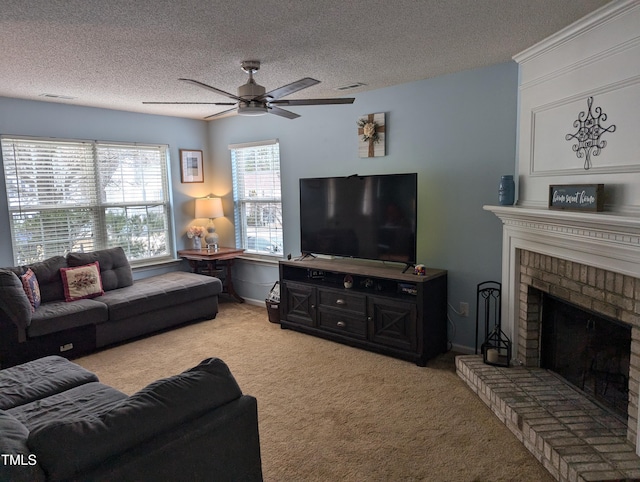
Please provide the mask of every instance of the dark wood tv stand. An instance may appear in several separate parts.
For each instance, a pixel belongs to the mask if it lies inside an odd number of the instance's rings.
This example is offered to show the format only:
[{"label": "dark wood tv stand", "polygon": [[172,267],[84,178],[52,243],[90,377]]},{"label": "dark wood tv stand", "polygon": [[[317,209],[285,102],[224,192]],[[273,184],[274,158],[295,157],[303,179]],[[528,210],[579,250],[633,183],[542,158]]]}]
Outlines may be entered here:
[{"label": "dark wood tv stand", "polygon": [[[427,269],[425,277],[402,272],[403,267],[396,264],[371,263],[340,259],[307,258],[303,260],[279,261],[279,272],[281,291],[280,316],[281,327],[298,331],[414,362],[420,366],[425,366],[428,360],[447,350],[447,270]],[[352,288],[345,288],[344,283],[347,276],[352,279]]]}]

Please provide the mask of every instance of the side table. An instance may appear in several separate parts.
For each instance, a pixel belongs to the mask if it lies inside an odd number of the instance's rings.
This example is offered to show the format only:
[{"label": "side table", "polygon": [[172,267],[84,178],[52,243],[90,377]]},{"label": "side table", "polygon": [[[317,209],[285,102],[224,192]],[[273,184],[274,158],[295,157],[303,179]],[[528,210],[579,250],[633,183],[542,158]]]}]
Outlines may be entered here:
[{"label": "side table", "polygon": [[[198,250],[194,249],[178,250],[178,256],[188,261],[194,273],[208,274],[213,276],[218,269],[218,263],[221,262],[226,266],[226,272],[223,287],[223,293],[227,293],[241,303],[245,302],[243,298],[237,294],[233,286],[232,277],[232,266],[235,259],[244,253],[244,249],[220,247],[217,250],[204,248]],[[200,271],[200,263],[206,264],[206,271]]]}]

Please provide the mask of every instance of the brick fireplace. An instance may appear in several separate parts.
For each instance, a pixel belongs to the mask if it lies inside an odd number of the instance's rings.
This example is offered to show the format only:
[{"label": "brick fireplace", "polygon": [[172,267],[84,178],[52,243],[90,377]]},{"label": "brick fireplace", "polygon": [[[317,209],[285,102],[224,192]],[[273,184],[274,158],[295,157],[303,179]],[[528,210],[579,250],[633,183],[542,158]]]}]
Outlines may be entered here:
[{"label": "brick fireplace", "polygon": [[541,293],[547,293],[588,310],[630,325],[632,329],[629,377],[629,396],[627,438],[638,450],[638,408],[640,371],[640,219],[634,216],[606,213],[587,213],[515,207],[486,206],[503,221],[503,320],[504,330],[514,343],[513,363],[529,367],[539,367]]},{"label": "brick fireplace", "polygon": [[584,264],[526,250],[521,250],[519,254],[520,264],[520,288],[519,292],[520,308],[517,319],[517,334],[515,338],[518,346],[516,363],[529,367],[540,367],[540,346],[542,294],[549,294],[593,313],[599,314],[631,326],[632,336],[632,353],[629,373],[627,419],[627,438],[634,445],[637,437],[638,415],[638,383],[640,371],[639,318],[636,310],[640,303],[640,282],[635,277]]},{"label": "brick fireplace", "polygon": [[[510,368],[485,365],[476,355],[456,358],[458,373],[535,456],[558,480],[573,482],[592,480],[640,480],[639,404],[640,366],[640,162],[637,137],[640,121],[634,108],[640,98],[640,38],[637,27],[640,20],[640,1],[620,0],[606,5],[514,57],[519,66],[517,161],[516,166],[517,206],[484,206],[502,221],[502,329],[513,342],[512,363]],[[619,359],[617,375],[627,376],[626,385],[613,399],[614,415],[600,404],[603,400],[575,388],[575,372],[597,379],[603,373],[611,373],[599,367],[600,356],[610,356],[608,368]],[[574,211],[548,208],[553,185],[578,186],[603,184],[604,212]],[[583,119],[592,116],[589,105],[594,100],[607,117],[596,120],[598,134],[612,122],[617,130],[593,152],[592,165],[581,164],[589,154],[579,150],[585,146],[567,142]],[[559,352],[568,346],[590,361],[589,369],[574,363],[572,372],[554,361],[575,362]],[[546,367],[555,368],[574,379],[571,385]],[[553,329],[562,333],[560,348]],[[551,358],[546,349],[556,342]],[[599,327],[609,324],[605,336]]]},{"label": "brick fireplace", "polygon": [[[638,410],[640,371],[640,217],[608,213],[586,213],[522,207],[486,206],[486,210],[493,212],[503,222],[502,271],[502,329],[513,342],[511,368],[485,365],[477,355],[458,356],[456,360],[457,373],[478,395],[545,467],[560,481],[613,480],[640,480],[640,464],[638,436]],[[626,334],[628,382],[627,416],[616,413],[541,365],[541,334],[549,322],[542,308],[548,313],[547,297],[601,320],[622,327]]]},{"label": "brick fireplace", "polygon": [[[487,366],[477,354],[456,357],[457,373],[478,395],[557,480],[570,482],[592,480],[640,480],[638,412],[640,369],[640,217],[617,214],[572,212],[523,207],[485,206],[486,210],[493,212],[503,222],[502,271],[502,329],[513,342],[511,368]],[[622,419],[550,371],[540,367],[543,298],[549,296],[631,328],[630,354],[628,363],[628,417]]]}]

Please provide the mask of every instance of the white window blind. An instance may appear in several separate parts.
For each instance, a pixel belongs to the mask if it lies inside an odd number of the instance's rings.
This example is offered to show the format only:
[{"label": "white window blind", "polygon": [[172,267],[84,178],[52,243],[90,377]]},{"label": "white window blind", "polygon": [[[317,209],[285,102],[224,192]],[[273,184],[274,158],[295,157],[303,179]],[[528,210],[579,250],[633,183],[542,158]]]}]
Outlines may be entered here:
[{"label": "white window blind", "polygon": [[230,145],[232,166],[236,238],[236,245],[250,253],[282,257],[283,249],[282,215],[279,144],[277,140],[261,142]]},{"label": "white window blind", "polygon": [[26,264],[74,251],[90,251],[118,246],[122,246],[132,264],[142,264],[150,260],[170,259],[172,251],[170,231],[171,211],[167,173],[167,146],[126,144],[67,140],[24,138],[1,136],[1,143],[15,264]]}]

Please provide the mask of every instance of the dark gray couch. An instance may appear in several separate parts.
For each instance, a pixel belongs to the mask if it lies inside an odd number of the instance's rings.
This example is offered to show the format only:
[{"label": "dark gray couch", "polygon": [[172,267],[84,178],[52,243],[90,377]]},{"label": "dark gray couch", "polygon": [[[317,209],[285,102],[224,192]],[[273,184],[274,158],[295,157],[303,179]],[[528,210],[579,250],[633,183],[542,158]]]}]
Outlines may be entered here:
[{"label": "dark gray couch", "polygon": [[51,480],[108,481],[261,481],[262,477],[256,399],[243,394],[225,363],[217,358],[206,359],[197,366],[178,375],[157,381],[130,396],[101,383],[94,374],[60,356],[50,356],[0,371],[0,455],[0,480],[16,482],[35,482]]},{"label": "dark gray couch", "polygon": [[[222,289],[222,282],[216,278],[182,271],[172,272],[134,281],[129,263],[121,247],[86,253],[70,253],[66,257],[58,256],[31,265],[0,269],[0,367],[6,367],[48,355],[60,354],[68,358],[76,357],[106,346],[194,320],[215,318],[218,310],[218,296]],[[104,295],[97,297],[66,302],[60,268],[84,266],[98,260]],[[42,304],[33,312],[19,278],[29,267],[34,272],[40,288]]]}]

